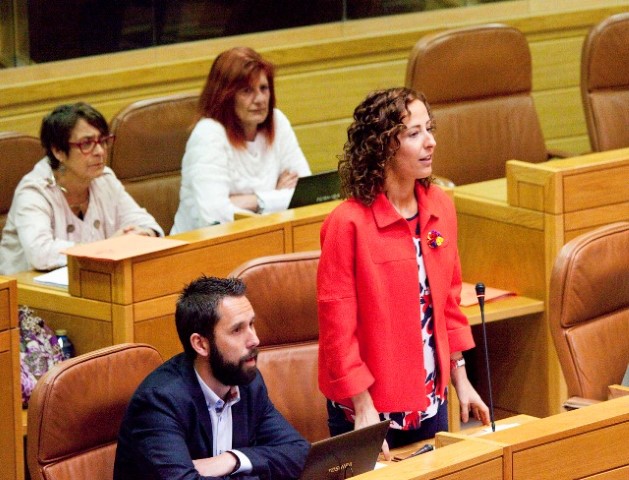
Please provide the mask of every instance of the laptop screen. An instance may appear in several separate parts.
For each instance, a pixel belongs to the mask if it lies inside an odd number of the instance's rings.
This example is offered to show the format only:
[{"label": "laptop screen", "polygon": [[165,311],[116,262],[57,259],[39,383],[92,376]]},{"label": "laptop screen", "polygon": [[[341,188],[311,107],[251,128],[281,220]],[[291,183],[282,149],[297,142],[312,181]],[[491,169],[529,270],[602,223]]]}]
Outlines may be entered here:
[{"label": "laptop screen", "polygon": [[332,437],[313,443],[309,452],[300,480],[334,480],[348,478],[373,470],[375,465],[390,423],[387,419],[380,423]]},{"label": "laptop screen", "polygon": [[333,170],[313,175],[299,178],[288,208],[289,209],[340,199],[340,181],[337,170]]}]

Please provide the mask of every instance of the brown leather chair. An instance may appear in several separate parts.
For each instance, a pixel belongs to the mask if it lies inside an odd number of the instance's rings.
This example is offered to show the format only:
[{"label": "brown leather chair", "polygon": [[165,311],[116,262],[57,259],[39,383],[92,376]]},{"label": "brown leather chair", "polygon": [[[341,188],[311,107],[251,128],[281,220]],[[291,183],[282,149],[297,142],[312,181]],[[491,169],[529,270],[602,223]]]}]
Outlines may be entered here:
[{"label": "brown leather chair", "polygon": [[120,344],[91,352],[57,364],[39,380],[29,401],[27,439],[27,462],[31,478],[35,480],[112,480],[118,431],[129,400],[137,387],[145,377],[162,363],[161,355],[152,346],[141,344]]},{"label": "brown leather chair", "polygon": [[555,262],[550,282],[549,317],[550,328],[566,382],[570,399],[566,404],[566,408],[607,399],[608,386],[621,383],[629,362],[629,262],[627,254],[629,250],[629,221],[604,226],[584,234],[568,242],[561,250]]},{"label": "brown leather chair", "polygon": [[194,124],[199,94],[177,94],[167,96],[138,101],[129,105],[113,117],[111,124],[111,131],[116,137],[109,156],[110,165],[129,193],[140,205],[148,210],[168,235],[173,224],[179,201],[179,192],[181,180],[181,165],[186,143]]},{"label": "brown leather chair", "polygon": [[230,276],[242,278],[247,286],[247,294],[256,314],[256,328],[261,344],[258,365],[267,385],[271,400],[288,421],[308,440],[312,442],[328,437],[326,401],[318,387],[318,325],[316,291],[316,275],[320,251],[295,253],[263,257],[247,262],[233,271]]},{"label": "brown leather chair", "polygon": [[581,65],[581,91],[590,143],[594,152],[629,147],[629,12],[611,16],[593,27],[590,31],[583,45]]},{"label": "brown leather chair", "polygon": [[25,175],[32,169],[35,164],[45,156],[45,152],[38,138],[25,134],[14,132],[0,132],[0,164],[2,171],[2,184],[0,188],[0,238],[6,222],[6,218],[11,205],[15,189],[22,178]]},{"label": "brown leather chair", "polygon": [[505,177],[505,160],[514,159],[536,163],[548,160],[549,156],[531,93],[532,84],[531,56],[526,37],[519,30],[502,24],[489,24],[450,30],[422,37],[413,48],[407,64],[406,81],[407,86],[424,93],[433,112],[436,123],[437,146],[434,156],[433,170],[436,175],[447,178],[458,185]]}]

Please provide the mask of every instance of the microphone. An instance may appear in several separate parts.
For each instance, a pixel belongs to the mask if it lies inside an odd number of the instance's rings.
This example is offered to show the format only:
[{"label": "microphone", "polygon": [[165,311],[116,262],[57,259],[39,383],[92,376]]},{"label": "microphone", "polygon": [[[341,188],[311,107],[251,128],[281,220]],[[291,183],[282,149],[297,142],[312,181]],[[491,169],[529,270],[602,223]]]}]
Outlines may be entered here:
[{"label": "microphone", "polygon": [[485,285],[480,282],[475,285],[475,289],[480,309],[484,348],[484,353],[486,368],[488,385],[489,395],[489,401],[490,417],[492,432],[495,432],[494,409],[493,404],[492,389],[490,367],[489,362],[488,347],[486,329],[484,311],[485,289]]}]

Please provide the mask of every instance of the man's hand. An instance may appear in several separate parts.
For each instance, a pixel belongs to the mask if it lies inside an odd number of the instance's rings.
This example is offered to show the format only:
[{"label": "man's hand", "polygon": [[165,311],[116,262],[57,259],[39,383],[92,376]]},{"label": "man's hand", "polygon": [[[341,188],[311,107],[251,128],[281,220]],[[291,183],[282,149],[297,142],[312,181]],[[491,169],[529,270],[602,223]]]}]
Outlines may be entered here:
[{"label": "man's hand", "polygon": [[192,461],[199,474],[203,476],[218,477],[226,476],[232,473],[236,465],[236,458],[234,454],[227,452],[225,452],[217,456]]}]

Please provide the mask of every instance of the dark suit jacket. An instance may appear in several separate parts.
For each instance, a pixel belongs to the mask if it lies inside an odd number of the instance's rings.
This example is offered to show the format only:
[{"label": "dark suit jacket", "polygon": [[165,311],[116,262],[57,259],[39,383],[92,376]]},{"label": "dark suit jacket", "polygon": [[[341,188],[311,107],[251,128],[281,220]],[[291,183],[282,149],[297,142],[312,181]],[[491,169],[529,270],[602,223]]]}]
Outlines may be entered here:
[{"label": "dark suit jacket", "polygon": [[[117,447],[114,471],[114,480],[160,479],[169,480],[215,478],[200,476],[191,460],[211,457],[213,449],[212,426],[206,403],[194,371],[193,364],[184,354],[179,354],[166,362],[147,377],[134,393],[122,423]],[[264,479],[287,479],[298,478],[302,471],[309,448],[308,442],[287,422],[270,401],[263,379],[259,373],[252,383],[240,388],[241,401],[232,406],[233,430],[233,448],[239,450],[251,460],[253,469],[250,475]]]}]

